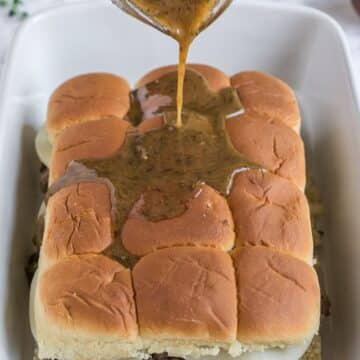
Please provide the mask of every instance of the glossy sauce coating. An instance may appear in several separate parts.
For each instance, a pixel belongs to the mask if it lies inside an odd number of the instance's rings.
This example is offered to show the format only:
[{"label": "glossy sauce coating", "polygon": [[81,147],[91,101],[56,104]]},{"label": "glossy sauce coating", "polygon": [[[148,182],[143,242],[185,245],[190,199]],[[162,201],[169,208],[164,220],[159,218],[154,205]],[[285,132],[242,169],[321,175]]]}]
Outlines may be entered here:
[{"label": "glossy sauce coating", "polygon": [[[146,85],[133,93],[131,109],[129,117],[134,124],[141,122],[142,110],[146,101],[154,96],[166,98],[166,105],[153,109],[154,114],[164,114],[165,125],[161,128],[148,131],[142,134],[137,128],[132,128],[128,133],[124,145],[113,157],[102,160],[85,160],[73,163],[68,169],[66,174],[51,187],[50,192],[70,183],[90,180],[111,183],[115,197],[114,225],[116,234],[120,234],[122,226],[133,206],[141,198],[142,207],[136,211],[153,222],[176,217],[186,212],[188,200],[197,196],[200,189],[199,185],[205,183],[225,196],[229,193],[233,176],[237,171],[254,166],[233,148],[225,128],[225,117],[242,108],[234,88],[225,88],[216,93],[210,90],[205,79],[198,73],[188,70],[185,77],[184,124],[181,128],[176,128],[176,92],[177,72],[172,72]],[[141,92],[141,100],[137,95]],[[78,170],[74,171],[76,163]]]}]

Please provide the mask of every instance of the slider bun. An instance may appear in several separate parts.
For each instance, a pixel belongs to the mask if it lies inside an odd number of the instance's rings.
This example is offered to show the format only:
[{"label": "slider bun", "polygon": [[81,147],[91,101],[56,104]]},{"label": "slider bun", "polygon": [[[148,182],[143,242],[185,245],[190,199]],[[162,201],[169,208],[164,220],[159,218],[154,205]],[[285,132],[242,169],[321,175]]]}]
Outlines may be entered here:
[{"label": "slider bun", "polygon": [[41,265],[45,267],[54,262],[72,255],[77,255],[102,252],[112,244],[111,213],[111,200],[110,190],[106,184],[92,182],[94,183],[80,183],[71,185],[60,190],[50,197],[47,206],[47,210],[45,228],[41,258]]},{"label": "slider bun", "polygon": [[244,107],[246,112],[260,114],[264,119],[273,120],[277,120],[299,132],[301,120],[300,113],[296,98],[294,92],[289,86],[279,79],[275,77],[265,73],[254,71],[249,71],[245,72],[241,72],[231,77],[231,85],[236,88],[240,99]]},{"label": "slider bun", "polygon": [[[173,106],[177,103],[173,97],[177,93],[176,92],[172,94],[173,96],[169,96],[162,94],[149,94],[146,84],[156,80],[169,73],[177,71],[177,65],[171,65],[156,69],[145,75],[137,84],[138,89],[131,95],[138,100],[142,113],[142,121],[150,119],[157,115],[160,111],[164,110],[171,105]],[[191,69],[200,79],[204,80],[204,85],[208,84],[210,90],[214,92],[220,91],[222,89],[230,86],[230,80],[224,73],[217,69],[206,65],[191,64],[187,66],[187,70]],[[187,104],[191,103],[193,99],[189,96],[185,96],[188,94],[187,87],[192,86],[191,84],[185,81],[184,86],[184,107],[186,108]]]},{"label": "slider bun", "polygon": [[259,170],[250,170],[241,172],[235,176],[229,199],[229,203],[234,219],[237,246],[262,245],[295,256],[311,264],[313,255],[313,246],[309,207],[305,195],[293,184],[287,180],[273,174]]},{"label": "slider bun", "polygon": [[138,331],[134,299],[130,271],[118,263],[106,257],[99,255],[87,255],[85,256],[74,256],[62,261],[45,271],[40,273],[37,283],[34,305],[36,335],[40,359],[80,360],[97,360],[116,359],[133,356],[136,352],[136,339]]},{"label": "slider bun", "polygon": [[[214,67],[208,65],[198,64],[187,64],[186,68],[197,72],[205,78],[209,84],[209,88],[216,92],[226,87],[230,87],[230,80],[228,76],[220,70]],[[161,67],[151,71],[146,74],[136,83],[136,87],[138,88],[161,77],[166,74],[175,71],[177,71],[178,67],[177,65],[170,65],[168,66]]]},{"label": "slider bun", "polygon": [[129,110],[129,93],[130,89],[127,81],[120,77],[115,75],[104,73],[93,73],[77,76],[67,81],[58,87],[51,96],[48,104],[47,123],[47,128],[51,142],[63,130],[68,127],[78,123],[95,120],[112,116],[122,120]]},{"label": "slider bun", "polygon": [[233,257],[236,274],[238,301],[238,332],[237,337],[240,342],[254,345],[277,346],[300,343],[312,338],[318,330],[320,314],[320,289],[316,273],[311,266],[289,255],[280,253],[271,249],[263,247],[247,247],[235,250]]},{"label": "slider bun", "polygon": [[133,269],[133,277],[136,296],[137,309],[140,333],[144,342],[149,344],[150,348],[149,353],[167,351],[171,355],[185,356],[198,355],[201,351],[200,346],[206,345],[210,348],[220,344],[228,344],[235,340],[237,323],[236,318],[236,286],[234,276],[234,271],[230,256],[226,253],[215,249],[190,247],[177,247],[157,251],[140,259]]},{"label": "slider bun", "polygon": [[123,144],[125,139],[126,133],[130,125],[128,122],[112,117],[111,118],[83,123],[72,126],[64,130],[57,138],[54,145],[50,169],[50,184],[60,177],[64,175],[67,167],[72,160],[91,159],[100,159],[109,157],[119,150]]},{"label": "slider bun", "polygon": [[246,113],[226,120],[226,125],[231,141],[236,149],[241,153],[245,155],[247,159],[280,176],[287,178],[296,184],[300,189],[304,190],[306,179],[306,172],[304,147],[301,137],[291,129],[278,121],[266,122],[260,115]]},{"label": "slider bun", "polygon": [[166,122],[164,116],[162,115],[157,115],[155,116],[150,118],[143,121],[138,125],[137,129],[139,130],[140,134],[144,134],[149,131],[154,130],[160,129],[164,126]]},{"label": "slider bun", "polygon": [[144,201],[142,197],[134,207],[123,227],[121,235],[124,247],[132,254],[138,256],[142,256],[158,249],[175,246],[208,246],[226,251],[230,250],[233,246],[235,237],[232,216],[226,200],[219,194],[209,186],[203,185],[197,193],[188,202],[186,211],[181,215],[175,218],[154,222],[147,219],[141,214],[141,208]]}]

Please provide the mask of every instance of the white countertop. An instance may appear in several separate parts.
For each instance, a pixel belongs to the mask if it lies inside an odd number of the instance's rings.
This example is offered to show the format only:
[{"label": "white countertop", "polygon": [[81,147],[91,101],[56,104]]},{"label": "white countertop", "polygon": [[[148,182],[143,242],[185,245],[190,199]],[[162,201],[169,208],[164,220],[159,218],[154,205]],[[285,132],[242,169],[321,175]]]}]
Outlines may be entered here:
[{"label": "white countertop", "polygon": [[[313,6],[326,12],[332,16],[341,24],[345,31],[350,45],[352,55],[352,59],[356,75],[358,89],[360,89],[360,16],[356,14],[351,4],[351,0],[266,0],[269,1],[275,1],[279,3],[292,3],[309,6]],[[0,71],[7,49],[16,30],[21,21],[13,18],[8,18],[6,9],[0,8]],[[41,10],[61,3],[68,2],[83,1],[81,0],[24,0],[25,7],[31,16]],[[111,0],[103,0],[107,1]]]}]

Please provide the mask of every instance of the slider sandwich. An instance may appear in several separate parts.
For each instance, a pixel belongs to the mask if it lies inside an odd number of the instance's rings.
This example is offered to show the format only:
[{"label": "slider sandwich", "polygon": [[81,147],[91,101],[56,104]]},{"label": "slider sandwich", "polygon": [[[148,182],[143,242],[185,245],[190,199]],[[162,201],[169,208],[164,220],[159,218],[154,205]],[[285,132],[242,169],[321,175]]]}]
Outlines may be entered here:
[{"label": "slider sandwich", "polygon": [[92,74],[81,75],[67,81],[61,85],[54,91],[49,100],[49,104],[47,114],[47,120],[45,126],[40,130],[36,139],[36,149],[39,157],[43,164],[49,167],[51,158],[52,147],[55,140],[60,133],[65,129],[79,123],[110,117],[119,119],[123,119],[129,109],[129,93],[130,89],[127,81],[120,77],[115,75],[104,73],[96,73]]},{"label": "slider sandwich", "polygon": [[[189,131],[196,136],[196,149],[213,134],[201,117],[190,117],[183,130],[176,130],[168,123],[174,103],[173,94],[151,94],[148,89],[170,79],[177,67],[169,66],[153,70],[138,81],[133,91],[122,77],[103,73],[82,75],[69,80],[59,87],[50,98],[46,125],[37,137],[37,151],[42,162],[48,166],[49,173],[44,224],[38,267],[31,286],[30,319],[39,359],[48,360],[193,359],[298,360],[305,354],[319,328],[320,314],[320,287],[313,265],[313,243],[308,202],[303,192],[306,180],[303,142],[297,132],[300,126],[299,109],[292,90],[280,80],[260,72],[244,72],[231,77],[208,65],[188,64],[187,73],[198,89],[205,84],[206,90],[215,100],[232,95],[243,105],[243,111],[229,112],[222,128],[230,151],[244,159],[244,166],[232,175],[227,192],[216,189],[216,180],[200,181],[189,190],[186,182],[174,185],[171,176],[151,182],[159,164],[153,158],[170,161],[173,153],[160,153],[162,137],[155,137],[165,131],[175,138],[176,131]],[[197,106],[188,94],[184,99],[186,114]],[[181,196],[186,195],[178,201],[164,192],[164,184]],[[188,157],[188,163],[179,163],[179,169],[196,169]],[[164,216],[164,209],[177,209],[171,216]],[[199,171],[212,165],[205,162]],[[210,149],[206,148],[201,155],[207,156]]]}]

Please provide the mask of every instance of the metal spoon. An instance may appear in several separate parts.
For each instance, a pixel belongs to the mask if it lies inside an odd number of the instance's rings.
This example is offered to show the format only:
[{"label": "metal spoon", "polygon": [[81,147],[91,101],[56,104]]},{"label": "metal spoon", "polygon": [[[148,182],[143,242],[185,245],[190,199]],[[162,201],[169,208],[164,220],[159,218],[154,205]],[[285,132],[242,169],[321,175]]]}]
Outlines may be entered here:
[{"label": "metal spoon", "polygon": [[[169,30],[160,25],[150,18],[145,14],[130,1],[132,0],[112,0],[113,3],[123,11],[146,24],[151,26],[156,29],[170,36]],[[209,17],[204,22],[200,27],[199,32],[203,31],[206,28],[210,25],[229,7],[233,0],[218,0],[216,4],[212,10]]]}]

